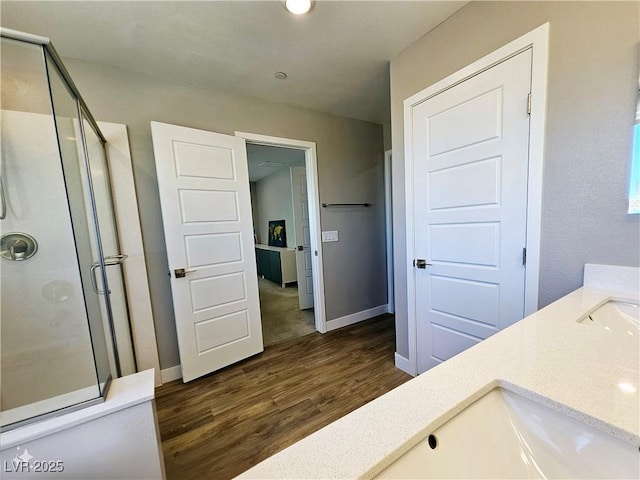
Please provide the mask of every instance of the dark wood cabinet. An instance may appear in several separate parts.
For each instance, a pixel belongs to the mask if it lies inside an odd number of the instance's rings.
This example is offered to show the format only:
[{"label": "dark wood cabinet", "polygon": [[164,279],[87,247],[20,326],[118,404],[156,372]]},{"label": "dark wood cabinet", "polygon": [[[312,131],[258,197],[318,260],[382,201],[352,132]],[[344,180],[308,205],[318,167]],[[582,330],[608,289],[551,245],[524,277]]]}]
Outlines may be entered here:
[{"label": "dark wood cabinet", "polygon": [[284,287],[287,283],[292,283],[297,281],[295,249],[272,247],[265,245],[256,245],[256,251],[257,273],[264,278],[268,279],[280,284]]},{"label": "dark wood cabinet", "polygon": [[274,251],[269,251],[270,274],[269,279],[279,284],[283,284],[282,278],[281,256],[280,252]]},{"label": "dark wood cabinet", "polygon": [[271,269],[269,255],[269,251],[264,249],[256,248],[257,274],[265,278],[271,278]]}]

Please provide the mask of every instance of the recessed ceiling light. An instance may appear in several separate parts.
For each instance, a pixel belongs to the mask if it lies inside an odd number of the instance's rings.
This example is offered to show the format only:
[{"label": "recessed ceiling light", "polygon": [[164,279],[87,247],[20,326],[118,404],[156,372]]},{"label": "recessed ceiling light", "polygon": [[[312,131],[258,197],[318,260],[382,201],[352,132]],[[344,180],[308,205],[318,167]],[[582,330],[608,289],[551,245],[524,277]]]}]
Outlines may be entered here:
[{"label": "recessed ceiling light", "polygon": [[307,13],[311,9],[312,5],[312,0],[285,0],[285,6],[288,11],[294,14],[299,15]]},{"label": "recessed ceiling light", "polygon": [[287,78],[289,76],[284,72],[276,72],[274,75],[275,78],[281,80],[283,80]]}]

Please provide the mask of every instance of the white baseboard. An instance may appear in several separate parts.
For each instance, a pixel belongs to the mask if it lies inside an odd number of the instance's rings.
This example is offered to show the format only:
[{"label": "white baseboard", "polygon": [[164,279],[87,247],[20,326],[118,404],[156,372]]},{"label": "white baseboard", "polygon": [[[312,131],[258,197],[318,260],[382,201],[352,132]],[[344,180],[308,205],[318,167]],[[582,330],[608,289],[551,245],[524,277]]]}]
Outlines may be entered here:
[{"label": "white baseboard", "polygon": [[162,383],[170,382],[182,378],[181,366],[179,363],[178,365],[165,369],[161,370],[160,374],[161,376]]},{"label": "white baseboard", "polygon": [[327,332],[339,328],[360,322],[388,312],[388,305],[386,304],[362,311],[332,320],[326,321],[327,328]]},{"label": "white baseboard", "polygon": [[396,352],[395,355],[395,366],[399,369],[410,375],[415,376],[416,376],[416,373],[412,371],[409,359],[405,357],[402,356]]}]

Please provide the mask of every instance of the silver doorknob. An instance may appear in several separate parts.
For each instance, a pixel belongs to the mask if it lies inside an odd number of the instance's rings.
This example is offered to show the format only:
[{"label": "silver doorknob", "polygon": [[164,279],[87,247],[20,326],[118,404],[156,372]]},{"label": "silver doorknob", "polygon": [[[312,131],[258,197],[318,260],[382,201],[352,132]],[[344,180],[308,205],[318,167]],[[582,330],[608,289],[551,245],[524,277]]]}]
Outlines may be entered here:
[{"label": "silver doorknob", "polygon": [[195,272],[197,270],[187,270],[183,268],[178,268],[180,269],[174,269],[175,278],[182,278],[186,277],[186,274],[189,273]]},{"label": "silver doorknob", "polygon": [[417,259],[415,260],[414,261],[414,265],[415,267],[420,269],[424,269],[428,266],[430,266],[433,264],[427,263],[425,259]]}]

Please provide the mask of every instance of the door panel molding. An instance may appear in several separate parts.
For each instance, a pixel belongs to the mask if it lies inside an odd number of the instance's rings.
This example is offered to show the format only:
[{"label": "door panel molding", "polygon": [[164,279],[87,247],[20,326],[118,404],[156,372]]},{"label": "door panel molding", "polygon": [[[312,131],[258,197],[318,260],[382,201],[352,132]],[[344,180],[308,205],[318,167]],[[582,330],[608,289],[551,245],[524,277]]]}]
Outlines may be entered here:
[{"label": "door panel molding", "polygon": [[[415,270],[412,265],[415,256],[414,205],[414,153],[413,149],[414,109],[426,101],[447,90],[507,60],[528,49],[532,49],[531,72],[531,108],[529,134],[529,150],[526,247],[527,251],[527,265],[525,277],[525,299],[524,316],[537,311],[541,237],[542,196],[544,141],[546,105],[549,24],[546,23],[438,82],[426,88],[405,100],[403,104],[404,114],[405,181],[407,263],[407,301],[409,348],[409,373],[414,375],[418,374],[417,343],[416,289]],[[522,108],[526,108],[525,100]]]},{"label": "door panel molding", "polygon": [[[189,381],[261,352],[263,346],[251,212],[245,140],[234,136],[151,121],[152,137],[169,267],[171,272],[171,285],[183,382]],[[229,238],[234,246],[227,251],[209,252],[211,246],[210,239]],[[226,248],[230,246],[228,242],[216,246]]]}]

